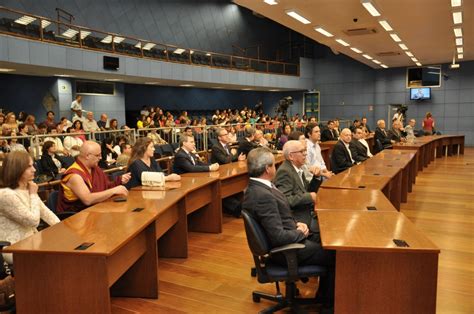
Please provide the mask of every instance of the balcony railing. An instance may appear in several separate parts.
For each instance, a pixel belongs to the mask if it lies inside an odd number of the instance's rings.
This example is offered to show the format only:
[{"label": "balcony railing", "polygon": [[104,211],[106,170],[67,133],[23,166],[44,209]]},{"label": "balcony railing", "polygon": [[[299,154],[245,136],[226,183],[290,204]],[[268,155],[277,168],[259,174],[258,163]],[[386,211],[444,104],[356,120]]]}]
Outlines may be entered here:
[{"label": "balcony railing", "polygon": [[299,76],[299,65],[295,64],[236,56],[175,46],[131,37],[123,35],[96,30],[89,28],[57,21],[43,17],[7,8],[0,6],[0,33],[34,40],[91,50],[163,61],[218,68],[274,74]]}]

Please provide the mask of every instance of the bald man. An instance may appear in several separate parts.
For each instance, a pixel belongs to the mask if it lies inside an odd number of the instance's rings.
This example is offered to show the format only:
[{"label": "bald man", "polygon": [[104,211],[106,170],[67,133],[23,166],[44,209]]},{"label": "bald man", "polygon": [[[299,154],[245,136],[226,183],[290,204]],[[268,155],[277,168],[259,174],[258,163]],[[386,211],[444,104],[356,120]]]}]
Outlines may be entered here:
[{"label": "bald man", "polygon": [[331,170],[336,174],[345,170],[351,167],[355,163],[354,158],[350,149],[350,144],[352,137],[350,129],[346,128],[340,132],[340,138],[334,147],[331,156]]},{"label": "bald man", "polygon": [[78,212],[85,208],[108,199],[114,195],[119,195],[126,196],[128,193],[127,189],[121,184],[126,184],[130,179],[130,173],[125,174],[117,178],[115,182],[111,182],[106,175],[98,165],[101,158],[101,148],[98,143],[91,141],[86,141],[82,146],[74,164],[69,167],[63,175],[60,186],[57,208],[57,212],[72,211]]}]

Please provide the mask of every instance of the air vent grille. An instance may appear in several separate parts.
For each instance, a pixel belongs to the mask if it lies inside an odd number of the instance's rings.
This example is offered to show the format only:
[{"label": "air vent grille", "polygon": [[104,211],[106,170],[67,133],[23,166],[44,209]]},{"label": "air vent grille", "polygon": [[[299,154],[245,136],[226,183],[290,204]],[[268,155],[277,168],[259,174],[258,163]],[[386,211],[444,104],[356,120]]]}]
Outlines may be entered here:
[{"label": "air vent grille", "polygon": [[381,57],[398,56],[402,54],[399,52],[390,51],[388,52],[382,52],[376,53],[376,55]]},{"label": "air vent grille", "polygon": [[350,36],[369,35],[376,34],[377,32],[375,28],[356,28],[354,29],[348,29],[343,31],[346,35]]}]

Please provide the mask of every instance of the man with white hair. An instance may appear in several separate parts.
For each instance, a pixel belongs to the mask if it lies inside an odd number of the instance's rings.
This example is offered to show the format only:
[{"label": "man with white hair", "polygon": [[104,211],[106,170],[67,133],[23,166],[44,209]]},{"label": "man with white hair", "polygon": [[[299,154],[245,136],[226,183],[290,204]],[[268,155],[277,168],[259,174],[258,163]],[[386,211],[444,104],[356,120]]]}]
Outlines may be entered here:
[{"label": "man with white hair", "polygon": [[350,129],[346,128],[340,132],[340,138],[334,147],[331,156],[331,167],[332,171],[336,174],[345,170],[353,166],[355,162],[353,156],[349,146],[352,138]]},{"label": "man with white hair", "polygon": [[396,142],[395,141],[391,140],[388,133],[385,129],[385,121],[382,119],[377,121],[377,127],[375,131],[376,152],[383,150],[383,149],[391,147],[391,145]]},{"label": "man with white hair", "polygon": [[392,124],[392,128],[389,132],[390,139],[396,142],[401,142],[406,140],[404,136],[404,131],[402,126],[402,122],[398,120],[394,120]]},{"label": "man with white hair", "polygon": [[83,127],[84,131],[89,132],[101,131],[96,121],[94,118],[93,112],[89,111],[88,113],[87,111],[86,119],[83,123]]}]

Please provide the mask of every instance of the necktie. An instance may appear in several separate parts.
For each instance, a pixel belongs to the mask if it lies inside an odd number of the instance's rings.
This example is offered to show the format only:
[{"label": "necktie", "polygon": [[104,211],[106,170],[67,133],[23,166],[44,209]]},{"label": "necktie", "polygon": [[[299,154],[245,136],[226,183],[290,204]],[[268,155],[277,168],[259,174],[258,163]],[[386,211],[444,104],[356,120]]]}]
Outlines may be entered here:
[{"label": "necktie", "polygon": [[195,165],[195,161],[192,155],[193,154],[188,153],[190,154],[188,154],[193,164],[194,165]]},{"label": "necktie", "polygon": [[229,154],[230,156],[230,153],[228,149],[228,146],[226,145],[225,144],[224,148],[228,156]]},{"label": "necktie", "polygon": [[300,170],[300,178],[302,182],[304,188],[306,189],[307,185],[305,177],[304,172],[303,170]]}]

